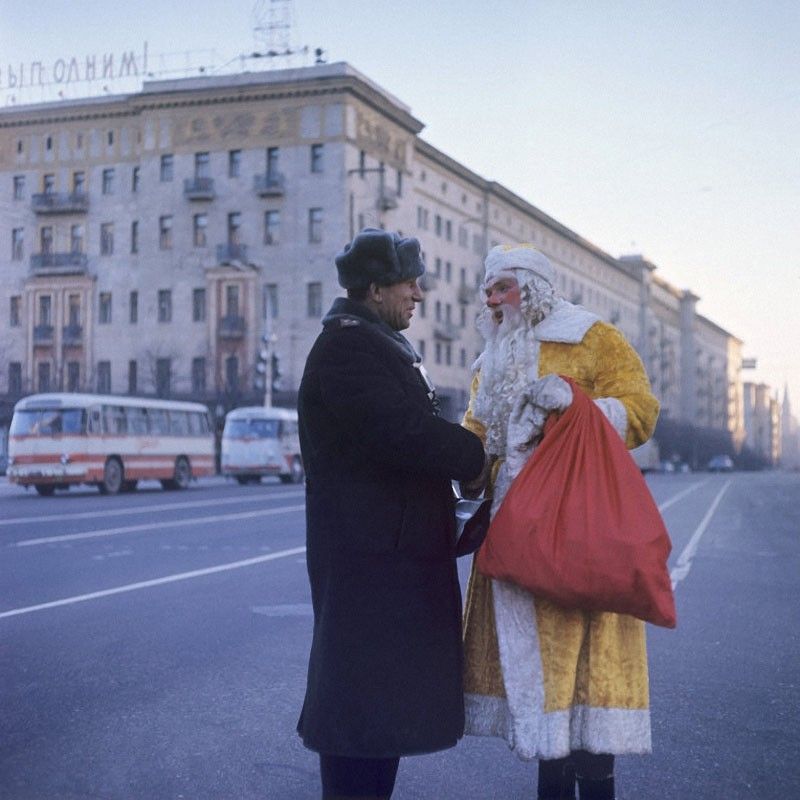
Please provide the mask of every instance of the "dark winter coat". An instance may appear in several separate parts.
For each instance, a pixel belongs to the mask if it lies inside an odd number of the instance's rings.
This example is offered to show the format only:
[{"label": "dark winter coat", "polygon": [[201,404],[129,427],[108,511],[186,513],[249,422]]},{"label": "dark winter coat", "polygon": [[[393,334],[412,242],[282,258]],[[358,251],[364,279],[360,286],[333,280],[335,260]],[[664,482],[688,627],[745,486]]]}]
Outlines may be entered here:
[{"label": "dark winter coat", "polygon": [[437,416],[415,367],[412,347],[361,304],[343,298],[337,299],[307,360],[298,402],[301,445],[307,479],[307,560],[314,613],[314,628],[305,701],[297,728],[306,746],[319,752],[352,757],[389,757],[434,751],[453,746],[463,733],[461,598],[456,569],[453,501],[450,479],[471,480],[480,472],[484,459],[481,441],[470,432]]}]

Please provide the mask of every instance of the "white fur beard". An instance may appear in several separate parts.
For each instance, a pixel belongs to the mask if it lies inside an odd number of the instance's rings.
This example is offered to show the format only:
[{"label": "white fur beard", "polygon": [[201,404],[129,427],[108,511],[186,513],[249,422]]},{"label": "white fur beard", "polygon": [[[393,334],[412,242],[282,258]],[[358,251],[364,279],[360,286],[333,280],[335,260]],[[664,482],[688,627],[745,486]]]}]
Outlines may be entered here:
[{"label": "white fur beard", "polygon": [[498,325],[493,319],[491,310],[487,308],[478,316],[477,327],[486,340],[486,346],[479,361],[480,381],[475,401],[474,414],[487,428],[486,448],[488,453],[501,458],[505,456],[508,421],[514,403],[521,393],[527,391],[531,384],[538,376],[538,342],[534,339],[532,331],[524,322],[519,309],[503,305],[503,321]]}]

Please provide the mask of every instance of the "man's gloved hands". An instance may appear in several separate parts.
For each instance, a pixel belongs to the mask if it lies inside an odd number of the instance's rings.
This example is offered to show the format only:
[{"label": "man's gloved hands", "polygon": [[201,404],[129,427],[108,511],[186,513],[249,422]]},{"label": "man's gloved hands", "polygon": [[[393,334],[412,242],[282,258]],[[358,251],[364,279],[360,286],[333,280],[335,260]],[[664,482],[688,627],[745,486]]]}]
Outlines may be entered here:
[{"label": "man's gloved hands", "polygon": [[541,434],[548,412],[532,403],[529,394],[523,394],[517,400],[511,412],[507,431],[506,454],[506,460],[507,468],[512,475],[516,475],[522,467],[529,456],[535,442]]},{"label": "man's gloved hands", "polygon": [[534,382],[529,392],[530,400],[534,405],[547,411],[561,412],[570,406],[573,400],[573,394],[571,386],[560,376],[553,374],[548,374]]}]

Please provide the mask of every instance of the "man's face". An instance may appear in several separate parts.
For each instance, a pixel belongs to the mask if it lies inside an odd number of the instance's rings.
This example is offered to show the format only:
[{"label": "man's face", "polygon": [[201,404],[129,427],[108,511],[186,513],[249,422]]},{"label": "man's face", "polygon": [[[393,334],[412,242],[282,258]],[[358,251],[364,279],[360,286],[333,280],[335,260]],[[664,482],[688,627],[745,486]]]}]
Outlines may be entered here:
[{"label": "man's face", "polygon": [[521,301],[520,290],[518,283],[513,277],[501,277],[485,286],[486,304],[492,313],[493,320],[499,325],[503,320],[503,313],[502,306],[509,306],[519,310]]},{"label": "man's face", "polygon": [[379,316],[385,322],[395,331],[406,330],[409,326],[416,303],[424,300],[424,295],[416,279],[412,279],[387,286],[379,287],[378,292],[379,299],[376,310]]}]

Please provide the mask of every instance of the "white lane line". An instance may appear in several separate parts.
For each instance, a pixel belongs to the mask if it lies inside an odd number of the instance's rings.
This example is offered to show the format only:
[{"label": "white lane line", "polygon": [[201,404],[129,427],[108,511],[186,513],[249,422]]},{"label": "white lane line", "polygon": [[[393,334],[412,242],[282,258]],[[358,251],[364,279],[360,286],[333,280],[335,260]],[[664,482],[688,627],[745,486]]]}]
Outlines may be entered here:
[{"label": "white lane line", "polygon": [[306,547],[298,547],[270,554],[239,561],[167,576],[160,578],[119,586],[113,588],[16,609],[0,612],[0,619],[87,601],[122,593],[136,591],[161,585],[201,577],[212,574],[241,568],[273,560],[287,557],[305,552]]},{"label": "white lane line", "polygon": [[663,511],[687,495],[699,488],[707,484],[712,478],[706,478],[706,479],[698,483],[692,485],[678,493],[658,506],[658,511]]},{"label": "white lane line", "polygon": [[678,558],[675,565],[670,574],[673,591],[678,583],[688,575],[701,538],[705,532],[712,517],[724,494],[732,483],[730,478],[719,491],[702,520]]},{"label": "white lane line", "polygon": [[179,520],[164,521],[82,532],[77,533],[23,540],[13,543],[18,547],[23,547],[64,542],[119,535],[129,533],[159,530],[170,528],[251,518],[296,512],[305,508],[304,504],[228,514],[222,514],[203,517],[191,517]]},{"label": "white lane line", "polygon": [[70,519],[84,519],[149,513],[163,510],[197,508],[208,506],[217,506],[238,503],[247,503],[299,497],[303,495],[303,490],[299,491],[215,499],[188,501],[103,510],[49,515],[34,517],[20,517],[0,520],[0,526],[13,524],[58,521]]}]

